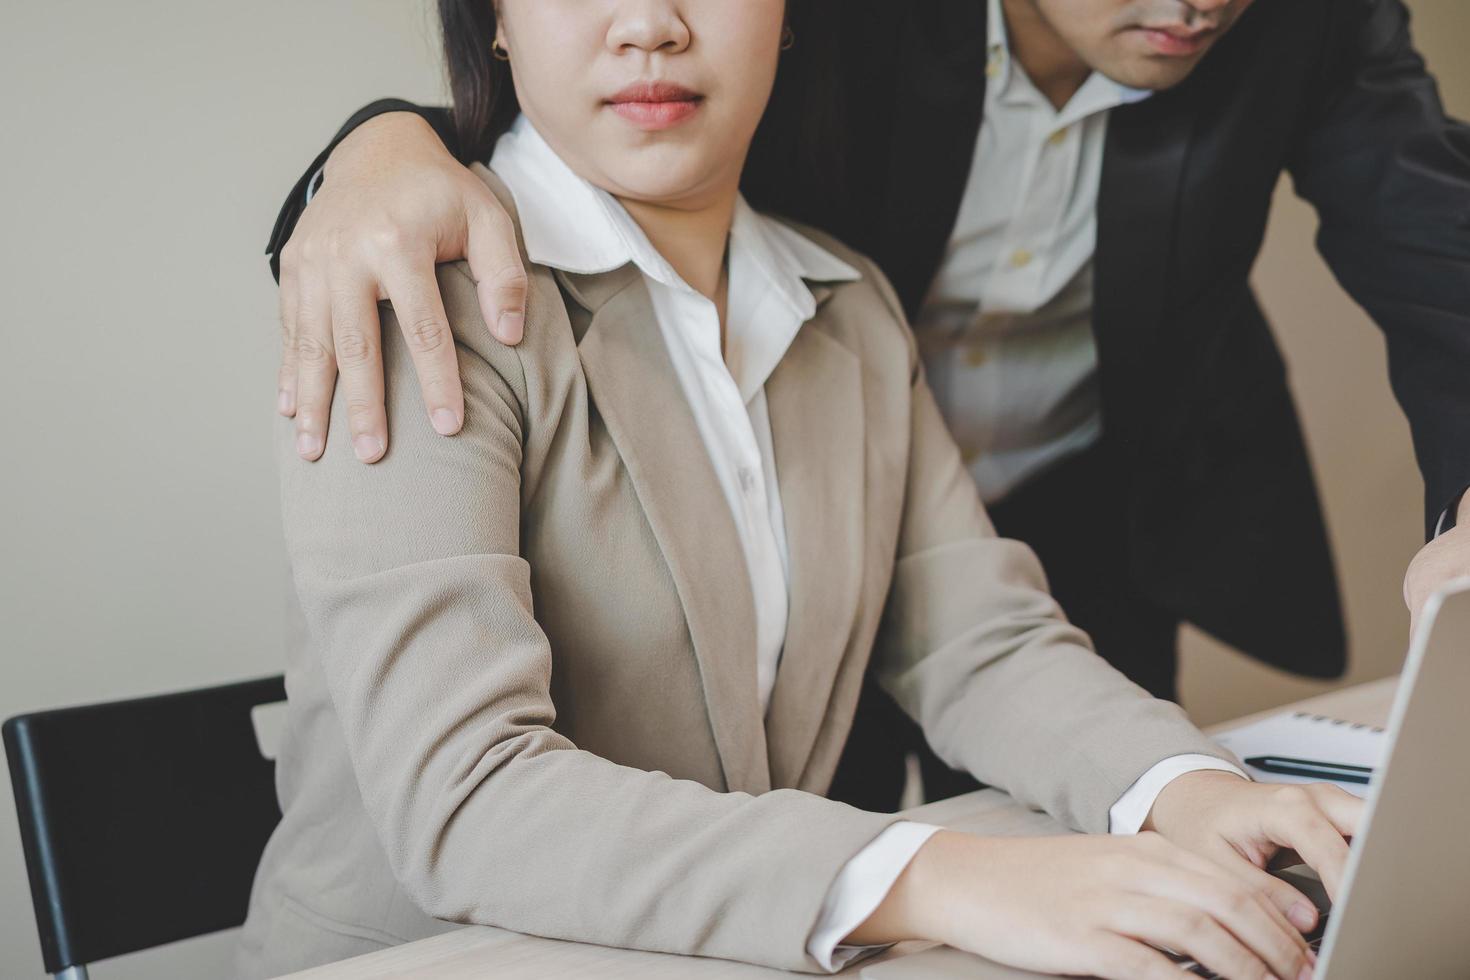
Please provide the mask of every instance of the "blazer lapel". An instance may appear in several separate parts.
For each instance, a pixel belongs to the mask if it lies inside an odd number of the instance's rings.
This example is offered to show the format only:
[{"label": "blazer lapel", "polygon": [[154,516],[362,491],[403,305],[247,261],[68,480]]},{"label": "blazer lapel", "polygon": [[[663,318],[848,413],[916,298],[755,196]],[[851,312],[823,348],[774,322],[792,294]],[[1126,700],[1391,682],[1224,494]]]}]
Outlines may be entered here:
[{"label": "blazer lapel", "polygon": [[706,703],[728,789],[759,793],[771,788],[756,680],[754,606],[746,565],[734,521],[665,346],[641,275],[631,264],[609,273],[593,275],[556,274],[565,287],[593,316],[579,343],[579,353],[591,396],[615,444],[674,580],[698,659]]},{"label": "blazer lapel", "polygon": [[1137,421],[1153,399],[1148,387],[1150,352],[1156,347],[1155,334],[1162,321],[1172,280],[1170,269],[1182,183],[1197,112],[1188,94],[1192,87],[1189,83],[1113,111],[1109,119],[1097,209],[1097,240],[1094,261],[1094,331],[1098,348],[1101,393],[1110,429],[1139,432]]},{"label": "blazer lapel", "polygon": [[857,355],[818,328],[821,314],[803,326],[767,383],[766,389],[786,530],[791,588],[786,639],[766,719],[772,781],[775,786],[798,786],[824,720],[851,631],[863,573],[865,492],[865,453],[861,369]]}]

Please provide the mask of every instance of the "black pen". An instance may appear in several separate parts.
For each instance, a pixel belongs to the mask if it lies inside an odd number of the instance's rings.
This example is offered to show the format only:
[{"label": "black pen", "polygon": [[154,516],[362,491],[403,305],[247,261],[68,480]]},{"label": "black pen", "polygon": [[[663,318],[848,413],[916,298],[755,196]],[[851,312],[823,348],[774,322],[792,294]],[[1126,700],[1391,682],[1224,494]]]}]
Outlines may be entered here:
[{"label": "black pen", "polygon": [[1374,771],[1371,767],[1273,756],[1258,756],[1243,760],[1249,765],[1270,773],[1364,784],[1368,784]]}]

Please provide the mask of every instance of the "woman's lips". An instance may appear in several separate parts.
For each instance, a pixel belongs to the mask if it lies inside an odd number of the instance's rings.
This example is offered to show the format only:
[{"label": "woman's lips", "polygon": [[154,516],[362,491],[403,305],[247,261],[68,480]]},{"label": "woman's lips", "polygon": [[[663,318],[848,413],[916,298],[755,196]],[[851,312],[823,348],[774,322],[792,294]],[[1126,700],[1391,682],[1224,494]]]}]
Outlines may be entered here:
[{"label": "woman's lips", "polygon": [[642,129],[650,131],[670,128],[680,124],[696,113],[702,104],[704,97],[676,83],[654,82],[631,85],[607,99],[606,104],[621,117]]},{"label": "woman's lips", "polygon": [[1215,29],[1197,32],[1184,32],[1167,29],[1143,27],[1139,29],[1145,40],[1157,53],[1169,56],[1191,56],[1200,53],[1210,44],[1216,33]]}]

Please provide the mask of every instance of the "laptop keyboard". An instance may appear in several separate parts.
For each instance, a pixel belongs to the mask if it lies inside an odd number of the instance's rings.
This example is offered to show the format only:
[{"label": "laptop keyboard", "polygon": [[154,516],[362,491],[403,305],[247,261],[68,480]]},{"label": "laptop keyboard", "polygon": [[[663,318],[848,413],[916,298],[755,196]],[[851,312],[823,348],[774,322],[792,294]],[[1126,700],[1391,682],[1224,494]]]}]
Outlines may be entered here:
[{"label": "laptop keyboard", "polygon": [[[1321,911],[1319,915],[1318,922],[1314,929],[1305,936],[1309,946],[1314,952],[1319,952],[1325,933],[1330,911]],[[1191,959],[1183,958],[1178,961],[1185,972],[1212,980],[1223,980],[1222,975]]]}]

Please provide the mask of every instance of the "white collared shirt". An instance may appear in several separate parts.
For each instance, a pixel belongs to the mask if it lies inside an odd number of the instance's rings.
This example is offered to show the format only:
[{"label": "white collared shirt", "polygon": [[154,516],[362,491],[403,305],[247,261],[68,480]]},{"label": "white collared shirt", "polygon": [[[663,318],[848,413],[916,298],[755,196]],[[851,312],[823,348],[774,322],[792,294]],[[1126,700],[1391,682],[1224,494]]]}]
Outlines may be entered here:
[{"label": "white collared shirt", "polygon": [[915,325],[932,389],[984,501],[992,504],[1049,465],[1092,444],[1102,431],[1096,381],[1097,359],[1092,330],[1091,263],[1096,241],[1096,206],[1109,113],[1114,107],[1143,99],[1151,93],[1122,86],[1095,71],[1061,110],[1055,110],[1011,56],[1001,0],[989,0],[987,80],[982,119],[969,177],[942,265]]},{"label": "white collared shirt", "polygon": [[[726,351],[720,351],[720,323],[713,303],[684,283],[616,198],[575,174],[523,116],[498,142],[489,165],[514,195],[527,254],[531,262],[579,274],[607,272],[633,262],[643,275],[660,331],[734,519],[749,573],[756,614],[757,684],[762,709],[768,705],[785,637],[788,608],[788,568],[784,522],[764,385],[803,324],[815,314],[816,302],[804,280],[839,281],[859,279],[861,273],[795,231],[750,209],[743,199],[737,199],[729,241]],[[904,820],[889,827],[847,863],[830,887],[807,948],[824,969],[837,969],[867,948],[838,945],[875,910],[912,858],[938,827]],[[1136,832],[1162,786],[1181,772],[1208,767],[1226,768],[1213,758],[1182,756],[1155,765],[1109,812],[1114,832]]]}]

